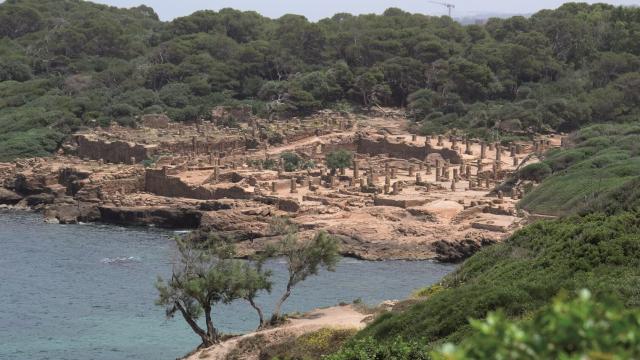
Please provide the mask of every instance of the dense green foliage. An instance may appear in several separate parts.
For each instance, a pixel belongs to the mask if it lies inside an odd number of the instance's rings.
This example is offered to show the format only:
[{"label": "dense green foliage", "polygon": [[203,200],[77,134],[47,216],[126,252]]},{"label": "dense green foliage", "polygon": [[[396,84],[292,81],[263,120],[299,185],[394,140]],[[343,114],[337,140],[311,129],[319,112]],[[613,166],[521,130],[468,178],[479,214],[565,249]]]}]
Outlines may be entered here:
[{"label": "dense green foliage", "polygon": [[640,274],[640,219],[637,213],[627,213],[611,216],[597,214],[536,223],[518,232],[503,243],[486,248],[466,261],[457,271],[445,278],[442,285],[444,289],[432,292],[429,298],[398,314],[390,313],[381,316],[336,355],[335,360],[369,358],[349,355],[368,342],[378,344],[371,351],[379,351],[398,341],[415,341],[423,346],[438,344],[444,341],[459,342],[474,332],[467,320],[484,318],[488,313],[499,309],[509,318],[527,318],[549,303],[554,296],[563,291],[571,293],[583,288],[589,289],[596,299],[618,298],[625,306],[636,307],[640,306],[640,297],[636,291]]},{"label": "dense green foliage", "polygon": [[306,114],[325,107],[407,106],[413,118],[428,132],[457,128],[478,129],[478,135],[489,134],[485,129],[522,130],[573,130],[589,122],[634,120],[638,112],[640,53],[640,9],[569,3],[554,11],[542,11],[528,18],[492,19],[485,25],[462,26],[449,18],[411,14],[392,8],[379,15],[339,14],[315,23],[294,14],[271,20],[258,14],[233,10],[203,11],[163,23],[149,6],[120,9],[78,0],[10,0],[0,4],[0,133],[0,160],[14,157],[47,154],[56,148],[65,135],[81,126],[105,125],[113,121],[133,126],[139,114],[161,112],[180,122],[207,116],[212,105],[249,103],[259,115]]},{"label": "dense green foliage", "polygon": [[[634,190],[629,184],[637,184],[637,179],[640,174],[640,127],[636,125],[602,124],[584,128],[572,136],[570,140],[573,144],[570,148],[553,150],[546,154],[545,159],[541,165],[534,165],[535,168],[541,167],[550,168],[553,174],[526,196],[519,204],[524,209],[538,213],[557,215],[594,210],[604,210],[604,203],[611,203],[610,199],[615,198],[620,205],[612,204],[607,206],[610,213],[625,209],[621,204],[626,204],[626,211],[640,204],[638,196],[628,198],[628,192],[622,189]],[[520,174],[531,175],[529,167],[525,167]],[[544,170],[544,177],[549,175]]]},{"label": "dense green foliage", "polygon": [[532,319],[521,322],[510,321],[501,313],[491,313],[485,321],[472,321],[475,334],[458,347],[448,345],[439,353],[435,354],[434,358],[443,360],[498,359],[531,360],[546,359],[632,359],[640,357],[640,312],[636,309],[626,309],[615,303],[597,303],[592,300],[588,291],[583,291],[578,299],[571,301],[556,299],[551,306],[546,307]]},{"label": "dense green foliage", "polygon": [[326,155],[325,160],[328,168],[330,168],[333,172],[337,169],[344,169],[350,167],[353,161],[353,154],[348,151],[343,149],[339,149],[331,152]]}]

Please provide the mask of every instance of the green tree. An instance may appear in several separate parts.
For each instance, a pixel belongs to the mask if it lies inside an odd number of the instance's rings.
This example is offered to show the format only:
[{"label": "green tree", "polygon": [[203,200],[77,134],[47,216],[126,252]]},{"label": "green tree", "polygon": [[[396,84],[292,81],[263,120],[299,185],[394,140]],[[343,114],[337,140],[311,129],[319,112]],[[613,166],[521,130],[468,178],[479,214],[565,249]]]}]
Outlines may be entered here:
[{"label": "green tree", "polygon": [[[233,245],[226,239],[216,236],[210,236],[205,240],[189,236],[176,239],[178,257],[173,269],[172,277],[166,281],[159,277],[156,286],[160,295],[155,304],[165,307],[167,316],[172,317],[179,313],[194,332],[200,337],[203,347],[212,346],[220,341],[221,335],[212,318],[212,309],[219,303],[229,303],[239,299],[247,299],[251,302],[259,291],[270,290],[269,274],[262,271],[261,267],[255,267],[250,263],[233,259],[235,253]],[[205,319],[205,326],[201,327],[197,321],[203,314]]]},{"label": "green tree", "polygon": [[342,169],[346,168],[350,166],[353,160],[353,154],[349,151],[342,149],[337,150],[327,154],[325,160],[328,167],[335,173],[336,169]]},{"label": "green tree", "polygon": [[298,230],[297,226],[287,218],[274,218],[271,223],[271,232],[275,235],[279,235],[283,238],[276,247],[272,249],[272,253],[284,257],[287,265],[288,273],[288,277],[285,290],[276,303],[271,319],[271,323],[276,323],[282,320],[281,311],[283,303],[288,299],[296,285],[305,280],[310,276],[317,275],[318,271],[323,268],[333,272],[339,259],[338,243],[336,239],[323,231],[318,232],[311,240],[303,240],[299,239]]}]

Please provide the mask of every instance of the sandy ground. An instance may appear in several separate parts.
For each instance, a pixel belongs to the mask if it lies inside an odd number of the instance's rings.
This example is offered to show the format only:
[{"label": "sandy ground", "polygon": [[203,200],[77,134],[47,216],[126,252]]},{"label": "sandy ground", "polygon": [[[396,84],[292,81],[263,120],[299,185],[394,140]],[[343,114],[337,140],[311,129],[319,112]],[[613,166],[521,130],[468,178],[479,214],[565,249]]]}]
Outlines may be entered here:
[{"label": "sandy ground", "polygon": [[[299,336],[325,328],[361,329],[366,325],[364,321],[368,316],[359,312],[351,305],[346,305],[314,310],[304,315],[303,317],[291,320],[284,325],[279,327],[251,333],[230,339],[220,344],[210,348],[198,351],[184,359],[187,360],[198,360],[202,359],[215,360],[222,360],[242,341],[259,335],[263,336],[265,340],[271,343],[277,343],[293,336]],[[252,359],[250,355],[246,359]]]}]

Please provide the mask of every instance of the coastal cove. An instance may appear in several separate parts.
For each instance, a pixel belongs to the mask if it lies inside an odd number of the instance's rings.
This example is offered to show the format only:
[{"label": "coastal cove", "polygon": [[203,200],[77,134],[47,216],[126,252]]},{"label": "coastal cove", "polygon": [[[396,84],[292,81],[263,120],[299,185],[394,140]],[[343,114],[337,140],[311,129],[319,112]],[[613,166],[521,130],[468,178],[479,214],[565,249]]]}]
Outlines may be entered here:
[{"label": "coastal cove", "polygon": [[[197,346],[198,341],[181,319],[165,320],[163,309],[155,306],[156,293],[154,282],[157,276],[169,276],[175,250],[171,237],[180,232],[149,228],[126,228],[99,224],[65,225],[45,224],[40,214],[0,210],[0,293],[6,304],[0,310],[0,358],[20,359],[129,359],[172,359],[182,356]],[[360,298],[367,303],[375,304],[385,300],[406,298],[414,289],[434,283],[453,270],[455,266],[427,261],[394,261],[368,262],[345,258],[339,264],[335,273],[324,272],[299,286],[285,306],[285,312],[302,312]],[[258,319],[247,303],[238,302],[215,310],[219,328],[228,333],[239,333],[254,330]],[[260,297],[258,301],[270,308],[284,283],[285,265],[276,259],[267,265],[274,270],[276,286],[273,293]]]}]

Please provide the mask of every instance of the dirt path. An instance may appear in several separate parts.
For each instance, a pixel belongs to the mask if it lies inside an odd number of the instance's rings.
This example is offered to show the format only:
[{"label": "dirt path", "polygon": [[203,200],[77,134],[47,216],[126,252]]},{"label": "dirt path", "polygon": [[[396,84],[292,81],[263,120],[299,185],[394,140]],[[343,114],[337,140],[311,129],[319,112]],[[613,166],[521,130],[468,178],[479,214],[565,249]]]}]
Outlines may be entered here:
[{"label": "dirt path", "polygon": [[279,327],[251,333],[230,339],[216,346],[204,350],[198,351],[186,358],[186,360],[199,360],[205,358],[209,360],[222,360],[242,341],[260,335],[269,343],[276,343],[292,336],[298,336],[324,328],[351,328],[360,329],[364,327],[366,315],[359,312],[351,305],[339,306],[323,309],[316,309],[306,314],[300,318],[294,319]]}]

